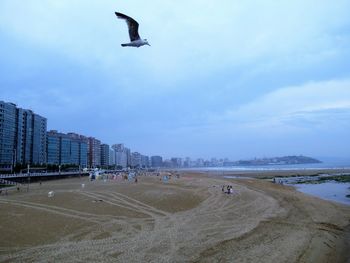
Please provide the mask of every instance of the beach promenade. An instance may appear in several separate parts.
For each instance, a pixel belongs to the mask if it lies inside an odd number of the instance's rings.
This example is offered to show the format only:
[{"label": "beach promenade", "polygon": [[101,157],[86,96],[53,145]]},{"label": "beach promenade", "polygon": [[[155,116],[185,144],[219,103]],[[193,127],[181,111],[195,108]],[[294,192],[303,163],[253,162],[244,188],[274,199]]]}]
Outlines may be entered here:
[{"label": "beach promenade", "polygon": [[[87,177],[66,179],[30,184],[30,191],[10,191],[8,195],[0,195],[0,262],[207,262],[345,262],[349,260],[350,222],[350,207],[299,193],[292,187],[275,184],[262,179],[227,179],[207,173],[183,172],[179,179],[174,176],[167,182],[162,181],[160,176],[140,176],[137,183],[126,180],[99,180],[90,182]],[[222,192],[222,185],[233,185],[233,194],[228,195]],[[54,197],[47,197],[50,191],[54,192]]]}]

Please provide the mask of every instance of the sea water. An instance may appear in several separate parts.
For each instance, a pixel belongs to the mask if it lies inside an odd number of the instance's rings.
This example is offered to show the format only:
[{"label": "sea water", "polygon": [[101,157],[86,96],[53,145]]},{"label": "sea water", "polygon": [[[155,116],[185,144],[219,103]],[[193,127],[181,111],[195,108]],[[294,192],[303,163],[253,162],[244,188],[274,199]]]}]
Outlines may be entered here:
[{"label": "sea water", "polygon": [[[298,191],[324,199],[334,201],[348,205],[350,205],[350,183],[342,183],[334,181],[328,181],[317,183],[294,183],[299,179],[304,180],[310,177],[291,177],[287,178],[283,178],[285,184],[294,186]],[[251,177],[233,176],[224,176],[224,178],[245,179],[251,179]],[[310,179],[315,179],[316,182],[321,176]]]},{"label": "sea water", "polygon": [[345,204],[350,205],[350,198],[345,196],[350,195],[350,183],[340,183],[333,181],[328,181],[330,182],[326,182],[317,184],[294,184],[294,185],[298,191],[315,196],[319,197],[323,199],[330,200]]}]

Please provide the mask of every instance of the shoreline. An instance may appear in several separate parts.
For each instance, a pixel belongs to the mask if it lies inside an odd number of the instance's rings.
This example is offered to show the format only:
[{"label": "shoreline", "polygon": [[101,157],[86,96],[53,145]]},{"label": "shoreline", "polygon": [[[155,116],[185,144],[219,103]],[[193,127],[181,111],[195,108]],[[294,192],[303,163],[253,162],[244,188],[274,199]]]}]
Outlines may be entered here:
[{"label": "shoreline", "polygon": [[[303,177],[310,176],[312,177],[326,174],[331,176],[333,175],[346,174],[350,174],[350,169],[339,169],[330,169],[322,170],[318,169],[302,170],[284,170],[280,171],[276,170],[262,171],[251,171],[253,170],[245,171],[225,171],[224,173],[210,172],[204,171],[198,172],[204,175],[220,178],[230,179],[230,175],[232,177],[231,179],[248,179],[265,179],[267,180],[275,178]],[[312,191],[306,191],[299,188],[304,184],[288,184],[287,182],[286,186],[290,186],[296,189],[296,191],[324,200],[331,201],[345,205],[350,206],[350,198],[345,196],[338,198],[334,198],[326,197],[321,193],[317,194],[316,192]],[[336,195],[339,193],[335,192],[332,194]]]}]

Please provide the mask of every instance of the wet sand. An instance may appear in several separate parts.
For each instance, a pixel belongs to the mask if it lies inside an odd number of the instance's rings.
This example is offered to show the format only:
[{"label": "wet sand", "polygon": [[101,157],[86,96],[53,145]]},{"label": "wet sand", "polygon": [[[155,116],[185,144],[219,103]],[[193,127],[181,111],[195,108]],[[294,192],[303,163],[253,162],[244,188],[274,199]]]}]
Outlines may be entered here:
[{"label": "wet sand", "polygon": [[[172,179],[167,183],[160,182],[159,177],[139,177],[138,184],[125,181],[99,181],[89,182],[88,178],[76,178],[45,182],[41,185],[31,184],[29,193],[24,189],[0,196],[0,262],[347,262],[350,258],[350,206],[323,200],[300,193],[291,187],[279,185],[260,179],[225,179],[206,173],[186,173],[179,179]],[[221,192],[222,184],[233,186],[234,194],[230,195]],[[54,191],[54,197],[48,198],[48,191]],[[250,173],[252,177],[261,175]],[[80,187],[84,182],[85,188]]]}]

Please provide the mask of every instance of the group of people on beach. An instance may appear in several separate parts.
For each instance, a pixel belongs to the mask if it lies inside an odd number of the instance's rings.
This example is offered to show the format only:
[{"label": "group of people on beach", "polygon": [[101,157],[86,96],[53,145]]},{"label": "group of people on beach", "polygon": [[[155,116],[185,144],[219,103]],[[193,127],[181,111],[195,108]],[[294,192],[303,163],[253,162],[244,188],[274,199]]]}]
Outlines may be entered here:
[{"label": "group of people on beach", "polygon": [[227,185],[226,189],[228,190],[226,192],[225,189],[225,185],[223,185],[222,188],[222,192],[225,193],[229,194],[233,194],[233,189],[232,185]]},{"label": "group of people on beach", "polygon": [[279,184],[283,185],[284,184],[283,179],[277,178],[278,179],[274,178],[273,179],[273,183]]}]

